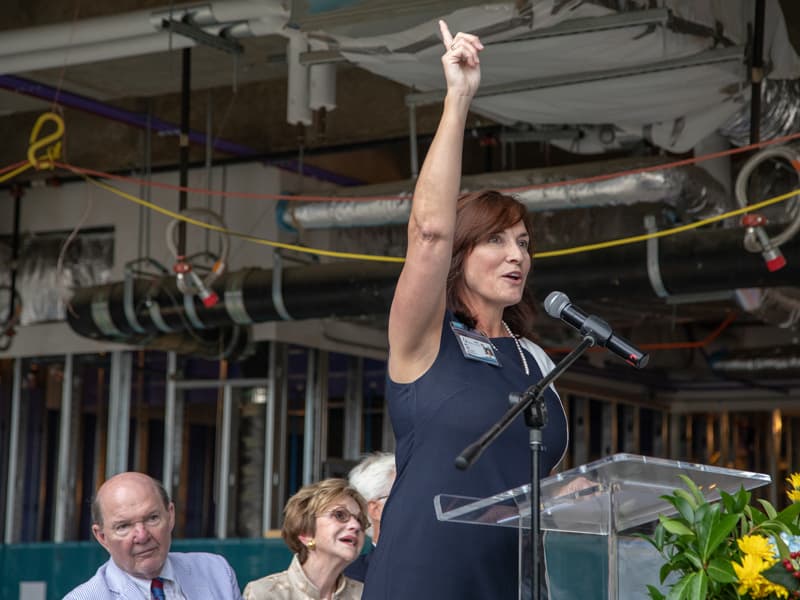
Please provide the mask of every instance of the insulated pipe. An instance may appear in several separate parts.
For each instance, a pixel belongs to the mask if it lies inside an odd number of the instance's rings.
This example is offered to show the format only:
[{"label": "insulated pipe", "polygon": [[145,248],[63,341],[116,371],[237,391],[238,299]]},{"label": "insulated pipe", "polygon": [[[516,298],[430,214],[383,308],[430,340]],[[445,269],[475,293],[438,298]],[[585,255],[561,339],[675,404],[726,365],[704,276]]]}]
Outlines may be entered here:
[{"label": "insulated pipe", "polygon": [[[789,265],[781,272],[768,272],[760,256],[745,251],[742,246],[742,230],[737,228],[714,230],[698,230],[658,239],[658,255],[660,275],[668,295],[699,294],[755,287],[795,286],[800,277],[800,265]],[[562,289],[570,298],[585,300],[608,298],[656,298],[648,272],[646,244],[633,244],[599,251],[535,261],[531,278],[539,295],[550,289]],[[800,259],[800,239],[796,238],[783,247],[787,258]],[[766,227],[774,234],[774,228]]]},{"label": "insulated pipe", "polygon": [[173,36],[172,39],[165,33],[152,32],[145,35],[105,41],[73,47],[41,50],[18,54],[0,55],[0,72],[4,74],[22,73],[52,68],[60,68],[134,56],[138,56],[194,46],[194,40],[181,36]]},{"label": "insulated pipe", "polygon": [[[336,108],[336,64],[320,64],[309,66],[309,106],[311,110],[317,110],[324,109],[329,112]],[[327,48],[327,44],[323,45],[318,42],[310,42],[312,51]]]},{"label": "insulated pipe", "polygon": [[[672,295],[731,290],[739,288],[795,285],[800,277],[800,240],[793,240],[784,246],[784,253],[791,258],[786,268],[777,272],[768,273],[759,257],[746,252],[741,247],[741,231],[737,229],[692,232],[659,240],[660,274],[667,292]],[[199,325],[210,328],[233,323],[241,325],[282,320],[271,292],[275,284],[272,271],[254,268],[226,274],[214,283],[221,300],[215,307],[207,308],[192,296],[187,302],[175,287],[174,278],[168,277],[152,283],[140,280],[134,286],[133,302],[137,323],[149,334],[172,333]],[[281,285],[283,303],[294,319],[303,319],[387,314],[401,265],[396,263],[368,263],[342,262],[283,270]],[[535,261],[529,284],[540,299],[556,288],[563,291],[576,301],[619,298],[621,302],[634,297],[663,302],[654,292],[648,272],[646,244],[636,244],[594,252]],[[71,328],[80,335],[96,339],[123,340],[139,336],[126,315],[122,282],[79,289],[70,301],[72,309],[67,316]]]},{"label": "insulated pipe", "polygon": [[[705,170],[695,166],[631,174],[600,181],[584,183],[572,183],[567,180],[556,186],[532,188],[513,193],[530,211],[558,210],[607,206],[625,206],[643,203],[665,202],[685,210],[695,218],[703,218],[721,213],[728,209],[728,195],[723,186]],[[279,217],[285,228],[320,229],[406,224],[410,211],[410,193],[396,195],[394,200],[387,193],[387,200],[375,200],[292,204]],[[484,186],[480,177],[462,181],[462,191],[470,191]],[[526,178],[518,172],[511,175],[518,180]],[[535,180],[538,176],[531,170],[528,179]],[[490,177],[496,179],[503,174],[493,173]],[[506,185],[516,185],[509,180]]]},{"label": "insulated pipe", "polygon": [[20,293],[17,289],[19,265],[20,241],[21,200],[24,193],[22,186],[14,184],[11,189],[11,193],[14,198],[14,209],[11,251],[11,258],[9,266],[10,272],[10,279],[8,309],[6,316],[0,315],[0,351],[5,351],[9,349],[13,340],[17,323],[22,310]]},{"label": "insulated pipe", "polygon": [[20,186],[16,185],[12,187],[11,193],[14,199],[14,214],[13,219],[14,225],[12,235],[11,260],[10,265],[10,286],[8,312],[5,318],[0,321],[0,327],[11,326],[13,329],[14,315],[17,308],[16,305],[18,294],[17,287],[18,267],[20,244],[21,200],[24,194],[24,189]]},{"label": "insulated pipe", "polygon": [[[69,302],[72,308],[67,317],[70,327],[79,335],[95,339],[114,339],[118,341],[142,336],[140,329],[147,335],[174,333],[190,328],[199,330],[233,324],[246,325],[253,323],[282,320],[271,291],[273,287],[272,271],[254,268],[225,274],[213,284],[221,299],[217,305],[207,308],[194,296],[186,298],[177,290],[174,277],[164,277],[156,281],[135,280],[133,288],[132,310],[125,311],[124,281],[77,289]],[[348,262],[283,270],[282,299],[295,319],[386,313],[400,268],[397,264],[360,263]]]},{"label": "insulated pipe", "polygon": [[299,60],[300,54],[308,50],[308,45],[304,36],[298,33],[290,34],[287,44],[287,64],[288,68],[287,85],[287,112],[286,119],[289,124],[296,125],[312,125],[312,115],[309,103],[309,67],[302,65]]},{"label": "insulated pipe", "polygon": [[796,374],[800,373],[800,353],[796,346],[776,346],[778,347],[761,348],[750,350],[726,352],[713,356],[710,360],[710,365],[715,371],[733,374],[746,375],[756,372],[762,375],[766,372],[784,373],[789,372]]},{"label": "insulated pipe", "polygon": [[[761,97],[758,121],[759,137],[764,140],[769,140],[795,133],[800,112],[800,83],[796,80],[780,80],[764,79],[761,83]],[[750,144],[750,132],[752,117],[752,108],[744,107],[719,129],[720,134],[727,138],[732,145],[740,147]]]}]

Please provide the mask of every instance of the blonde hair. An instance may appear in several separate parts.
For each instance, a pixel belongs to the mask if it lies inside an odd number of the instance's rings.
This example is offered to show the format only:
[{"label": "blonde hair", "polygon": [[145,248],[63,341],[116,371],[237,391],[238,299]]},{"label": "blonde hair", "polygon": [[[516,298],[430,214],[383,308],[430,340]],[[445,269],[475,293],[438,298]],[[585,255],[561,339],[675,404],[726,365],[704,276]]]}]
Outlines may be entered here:
[{"label": "blonde hair", "polygon": [[299,540],[300,535],[316,535],[316,518],[328,507],[344,496],[349,496],[357,502],[361,513],[357,517],[363,531],[369,526],[367,515],[367,506],[364,499],[346,480],[338,478],[330,478],[303,487],[289,499],[284,509],[284,521],[282,531],[282,536],[285,542],[292,552],[298,555],[300,563],[304,564],[308,556],[308,548]]}]

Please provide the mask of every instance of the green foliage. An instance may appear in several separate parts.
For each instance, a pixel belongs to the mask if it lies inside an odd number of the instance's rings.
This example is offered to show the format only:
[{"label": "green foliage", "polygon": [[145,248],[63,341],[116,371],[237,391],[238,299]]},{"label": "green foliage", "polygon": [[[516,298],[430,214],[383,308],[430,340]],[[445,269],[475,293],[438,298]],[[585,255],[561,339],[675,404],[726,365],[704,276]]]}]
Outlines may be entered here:
[{"label": "green foliage", "polygon": [[[640,536],[647,540],[665,560],[658,575],[662,586],[669,580],[666,594],[653,586],[648,586],[648,594],[652,600],[734,600],[751,596],[739,596],[740,582],[732,563],[741,564],[743,553],[736,541],[742,537],[758,534],[770,539],[782,557],[790,555],[787,546],[778,536],[782,532],[791,536],[800,535],[800,501],[779,512],[769,502],[759,501],[757,506],[751,505],[751,494],[742,488],[733,494],[721,492],[719,501],[708,502],[696,484],[685,476],[681,476],[684,486],[661,498],[676,510],[673,516],[661,515],[653,536]],[[791,590],[797,589],[797,581],[779,562],[762,573],[768,579]]]}]

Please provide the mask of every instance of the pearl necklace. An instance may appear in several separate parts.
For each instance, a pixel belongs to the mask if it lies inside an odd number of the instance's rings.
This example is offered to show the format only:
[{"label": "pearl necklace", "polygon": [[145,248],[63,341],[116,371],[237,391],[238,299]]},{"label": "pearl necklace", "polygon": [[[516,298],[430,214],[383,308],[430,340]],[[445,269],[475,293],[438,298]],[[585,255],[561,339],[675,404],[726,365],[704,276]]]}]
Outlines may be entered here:
[{"label": "pearl necklace", "polygon": [[507,323],[503,320],[501,322],[509,336],[513,339],[515,344],[523,366],[526,376],[530,375],[529,367],[520,343],[518,337],[514,335]]}]

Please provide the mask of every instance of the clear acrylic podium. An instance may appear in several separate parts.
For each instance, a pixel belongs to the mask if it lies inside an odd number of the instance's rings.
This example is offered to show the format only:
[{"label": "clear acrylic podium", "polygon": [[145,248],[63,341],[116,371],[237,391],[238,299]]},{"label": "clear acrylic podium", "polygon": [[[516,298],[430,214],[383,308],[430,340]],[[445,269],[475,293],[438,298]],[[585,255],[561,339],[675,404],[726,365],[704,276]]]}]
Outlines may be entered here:
[{"label": "clear acrylic podium", "polygon": [[[660,498],[683,486],[680,473],[692,479],[711,501],[718,499],[720,490],[734,494],[741,486],[748,490],[770,483],[772,478],[764,474],[629,454],[617,454],[541,480],[541,520],[551,600],[571,597],[592,598],[607,599],[647,597],[645,583],[658,584],[658,564],[646,565],[647,553],[657,554],[645,541],[631,545],[625,533],[657,520],[659,514],[673,514],[672,506]],[[480,525],[512,527],[519,529],[520,567],[520,599],[527,597],[525,582],[529,580],[527,555],[530,541],[530,484],[484,498],[471,498],[442,494],[433,498],[438,520]],[[567,555],[571,576],[565,574],[565,586],[576,585],[577,578],[583,578],[592,589],[557,592],[550,570],[557,571],[558,555]]]}]

